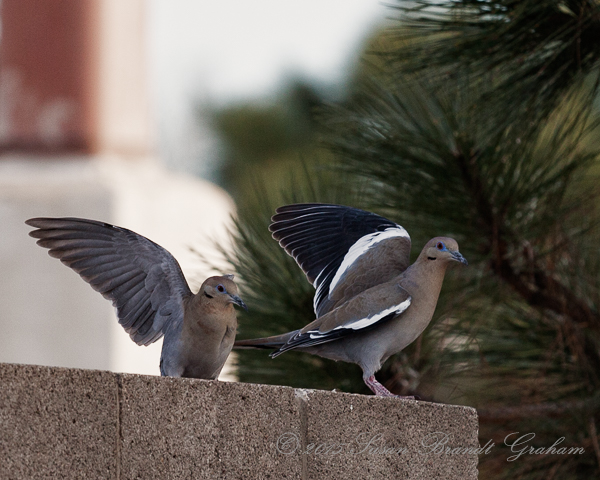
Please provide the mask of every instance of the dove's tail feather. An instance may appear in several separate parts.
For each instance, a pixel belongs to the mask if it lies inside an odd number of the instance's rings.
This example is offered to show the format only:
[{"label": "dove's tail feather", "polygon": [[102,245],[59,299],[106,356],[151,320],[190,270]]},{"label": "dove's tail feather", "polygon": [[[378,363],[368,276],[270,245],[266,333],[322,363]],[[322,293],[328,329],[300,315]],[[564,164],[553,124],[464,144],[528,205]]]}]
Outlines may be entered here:
[{"label": "dove's tail feather", "polygon": [[234,346],[235,349],[247,349],[251,348],[262,349],[279,349],[285,345],[293,335],[297,333],[296,331],[279,335],[268,337],[235,341]]}]

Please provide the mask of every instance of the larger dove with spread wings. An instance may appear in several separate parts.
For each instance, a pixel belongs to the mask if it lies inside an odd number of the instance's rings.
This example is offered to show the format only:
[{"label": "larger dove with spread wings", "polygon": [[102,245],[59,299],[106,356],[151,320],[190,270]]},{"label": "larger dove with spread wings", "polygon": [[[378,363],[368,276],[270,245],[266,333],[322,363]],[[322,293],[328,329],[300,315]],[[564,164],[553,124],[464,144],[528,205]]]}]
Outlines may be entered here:
[{"label": "larger dove with spread wings", "polygon": [[275,357],[289,350],[295,349],[327,358],[358,364],[362,369],[364,382],[376,395],[395,396],[375,379],[375,374],[388,357],[400,351],[415,340],[431,321],[438,299],[447,266],[452,262],[468,263],[459,252],[457,243],[453,238],[437,237],[427,242],[416,261],[411,266],[409,259],[411,243],[409,235],[403,227],[381,216],[351,207],[326,204],[294,204],[278,208],[270,226],[273,236],[296,261],[316,290],[314,300],[314,308],[316,319],[301,329],[271,337],[238,341],[233,346],[239,348],[265,348],[276,349],[270,356]]}]

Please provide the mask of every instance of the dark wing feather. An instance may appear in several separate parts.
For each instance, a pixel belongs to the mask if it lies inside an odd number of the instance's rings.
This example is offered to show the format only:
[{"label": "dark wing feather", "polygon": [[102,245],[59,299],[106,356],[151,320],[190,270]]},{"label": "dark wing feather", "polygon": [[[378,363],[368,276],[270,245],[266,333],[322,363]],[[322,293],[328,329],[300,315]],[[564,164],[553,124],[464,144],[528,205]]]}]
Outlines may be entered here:
[{"label": "dark wing feather", "polygon": [[[348,206],[315,203],[286,205],[278,208],[269,228],[273,236],[280,244],[296,261],[316,289],[314,304],[316,316],[320,317],[359,293],[373,286],[387,281],[404,271],[409,266],[410,238],[407,232],[399,225],[378,215]],[[351,250],[354,245],[358,247],[365,246],[364,252],[354,259]],[[377,243],[379,252],[375,255],[368,247]],[[354,254],[362,248],[354,248]],[[385,250],[387,255],[378,254]],[[369,240],[378,240],[370,244]]]},{"label": "dark wing feather", "polygon": [[161,338],[170,323],[183,321],[183,299],[192,294],[187,284],[177,261],[168,251],[148,239],[129,230],[98,221],[75,218],[32,218],[25,223],[36,228],[29,235],[38,239],[37,244],[48,249],[50,256],[57,258],[76,272],[97,291],[112,302],[117,311],[119,322],[137,345],[148,345]]}]

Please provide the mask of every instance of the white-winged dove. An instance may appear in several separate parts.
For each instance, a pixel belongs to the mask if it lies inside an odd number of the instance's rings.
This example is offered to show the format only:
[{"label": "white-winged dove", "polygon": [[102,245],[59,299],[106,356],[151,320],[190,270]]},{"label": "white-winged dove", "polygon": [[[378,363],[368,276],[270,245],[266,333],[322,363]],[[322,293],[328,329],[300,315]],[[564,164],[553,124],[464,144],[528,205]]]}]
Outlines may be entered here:
[{"label": "white-winged dove", "polygon": [[112,302],[117,311],[119,322],[134,342],[140,345],[149,345],[164,336],[160,364],[161,375],[166,376],[217,379],[233,345],[237,328],[237,320],[233,304],[246,308],[231,275],[209,277],[204,281],[197,294],[192,294],[176,259],[165,249],[148,239],[129,230],[98,221],[76,218],[32,218],[25,223],[37,229],[30,232],[30,236],[38,239],[37,244],[49,250],[49,255],[58,259],[76,272],[97,291]]},{"label": "white-winged dove", "polygon": [[273,236],[296,261],[316,290],[314,301],[315,320],[301,329],[272,337],[238,341],[234,346],[241,348],[269,348],[277,350],[270,356],[275,357],[286,351],[294,349],[332,359],[358,364],[362,369],[364,382],[376,395],[395,396],[376,380],[374,375],[391,355],[399,352],[415,340],[424,330],[432,319],[447,266],[452,261],[468,264],[458,250],[458,243],[453,238],[439,237],[431,239],[424,247],[416,261],[409,267],[410,237],[403,227],[382,217],[366,211],[344,206],[323,204],[297,204],[279,207],[270,227]]}]

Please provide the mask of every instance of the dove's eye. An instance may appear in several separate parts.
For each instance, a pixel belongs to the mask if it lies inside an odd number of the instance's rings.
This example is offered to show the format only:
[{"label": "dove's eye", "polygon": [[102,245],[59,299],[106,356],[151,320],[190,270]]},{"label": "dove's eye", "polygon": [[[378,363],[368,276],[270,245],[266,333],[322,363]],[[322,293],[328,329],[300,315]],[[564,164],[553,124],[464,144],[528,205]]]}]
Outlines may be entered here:
[{"label": "dove's eye", "polygon": [[217,289],[220,293],[224,293],[225,291],[225,287],[222,285],[220,283],[217,287]]}]

